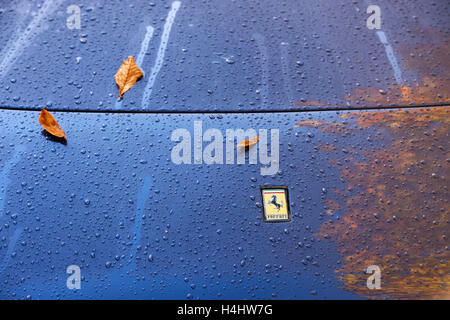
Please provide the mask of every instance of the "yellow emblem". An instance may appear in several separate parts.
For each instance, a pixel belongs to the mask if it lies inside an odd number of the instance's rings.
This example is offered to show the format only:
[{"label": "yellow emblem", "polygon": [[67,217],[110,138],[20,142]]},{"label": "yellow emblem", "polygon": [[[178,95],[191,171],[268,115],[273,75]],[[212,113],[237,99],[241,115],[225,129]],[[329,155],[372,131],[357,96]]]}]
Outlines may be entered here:
[{"label": "yellow emblem", "polygon": [[263,220],[266,222],[285,222],[290,221],[289,199],[287,187],[275,187],[261,187],[261,195],[263,206]]}]

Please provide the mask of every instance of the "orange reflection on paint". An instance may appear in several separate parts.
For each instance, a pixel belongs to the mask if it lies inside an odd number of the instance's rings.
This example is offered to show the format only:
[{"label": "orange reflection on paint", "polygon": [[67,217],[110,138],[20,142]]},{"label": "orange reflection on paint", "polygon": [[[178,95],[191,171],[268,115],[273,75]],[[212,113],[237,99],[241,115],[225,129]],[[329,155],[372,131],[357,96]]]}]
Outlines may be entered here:
[{"label": "orange reflection on paint", "polygon": [[[370,112],[351,112],[341,115],[347,125],[336,122],[323,122],[320,130],[333,134],[336,144],[336,158],[342,160],[342,148],[351,149],[352,145],[341,145],[338,141],[347,141],[347,135],[372,137],[376,142],[353,150],[355,156],[346,158],[346,167],[339,166],[341,179],[346,182],[345,188],[327,195],[326,205],[336,200],[340,205],[333,211],[341,214],[341,218],[324,223],[317,237],[335,240],[343,257],[341,268],[336,271],[339,279],[344,283],[344,288],[363,296],[374,298],[422,299],[433,298],[445,298],[449,296],[450,274],[448,238],[448,230],[450,208],[448,184],[450,156],[450,107],[429,108]],[[366,285],[368,276],[363,272],[372,264],[380,266],[382,274],[382,286],[380,290],[369,290]]]},{"label": "orange reflection on paint", "polygon": [[305,120],[297,122],[295,126],[298,127],[317,127],[321,125],[322,123],[321,121],[313,120]]},{"label": "orange reflection on paint", "polygon": [[425,35],[429,42],[413,46],[409,44],[397,44],[394,49],[398,54],[404,74],[409,73],[406,83],[392,83],[377,87],[353,88],[350,93],[343,96],[341,101],[301,100],[295,103],[296,106],[314,106],[326,108],[348,105],[355,107],[378,106],[397,106],[422,105],[450,103],[450,78],[447,71],[450,70],[450,39],[447,32],[443,32],[435,29],[415,30],[415,31]]}]

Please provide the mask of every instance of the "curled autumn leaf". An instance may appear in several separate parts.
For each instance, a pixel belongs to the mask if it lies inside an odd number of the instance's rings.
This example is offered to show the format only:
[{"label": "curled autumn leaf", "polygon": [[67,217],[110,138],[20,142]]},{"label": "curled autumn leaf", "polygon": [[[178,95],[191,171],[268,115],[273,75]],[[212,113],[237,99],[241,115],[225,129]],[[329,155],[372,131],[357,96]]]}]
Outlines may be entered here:
[{"label": "curled autumn leaf", "polygon": [[115,79],[116,83],[119,88],[119,95],[122,99],[123,94],[131,88],[143,75],[143,73],[136,64],[133,56],[129,56],[128,59],[124,60],[122,64],[119,69],[115,75]]},{"label": "curled autumn leaf", "polygon": [[66,137],[65,133],[58,123],[54,118],[46,109],[42,109],[40,114],[39,121],[39,122],[45,130],[54,136],[66,139]]},{"label": "curled autumn leaf", "polygon": [[241,141],[237,146],[236,144],[237,149],[239,147],[243,147],[247,148],[255,144],[259,141],[259,136],[256,136],[256,137],[249,139],[245,139]]}]

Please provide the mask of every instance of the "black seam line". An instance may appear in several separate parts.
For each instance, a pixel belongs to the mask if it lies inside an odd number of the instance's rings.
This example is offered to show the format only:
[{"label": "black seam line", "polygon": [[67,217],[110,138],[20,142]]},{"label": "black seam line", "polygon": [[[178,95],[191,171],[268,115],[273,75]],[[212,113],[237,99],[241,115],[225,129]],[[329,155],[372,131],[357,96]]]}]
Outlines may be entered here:
[{"label": "black seam line", "polygon": [[[380,110],[411,109],[445,107],[450,106],[450,103],[429,103],[431,104],[415,105],[370,106],[362,107],[347,107],[343,108],[337,107],[329,107],[325,106],[321,108],[317,107],[309,109],[281,109],[259,110],[184,110],[173,111],[167,110],[96,110],[83,109],[79,110],[60,108],[49,108],[46,110],[53,112],[78,113],[107,114],[189,114],[240,114],[281,113],[299,113],[322,112],[336,112],[357,111]],[[42,108],[20,106],[16,107],[4,105],[0,105],[0,110],[17,111],[30,111],[34,112],[41,111]]]}]

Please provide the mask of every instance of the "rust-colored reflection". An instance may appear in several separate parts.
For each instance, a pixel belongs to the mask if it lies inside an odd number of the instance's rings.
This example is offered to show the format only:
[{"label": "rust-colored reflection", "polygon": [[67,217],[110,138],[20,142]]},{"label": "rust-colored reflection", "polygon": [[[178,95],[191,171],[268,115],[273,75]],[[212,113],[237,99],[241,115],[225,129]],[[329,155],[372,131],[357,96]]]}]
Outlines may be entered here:
[{"label": "rust-colored reflection", "polygon": [[296,127],[317,127],[321,125],[322,125],[323,122],[322,121],[314,120],[302,120],[304,121],[299,121],[296,125]]},{"label": "rust-colored reflection", "polygon": [[[428,39],[428,43],[417,45],[404,44],[396,45],[394,49],[400,58],[401,69],[408,74],[408,81],[402,84],[391,83],[390,85],[386,86],[363,88],[354,88],[351,94],[344,96],[342,102],[348,105],[357,106],[399,106],[437,104],[450,102],[450,78],[447,71],[450,70],[450,47],[448,34],[434,29],[428,29],[426,30],[415,30],[415,33],[422,34]],[[305,106],[336,107],[337,105],[335,101],[306,100],[296,102],[295,106]]]},{"label": "rust-colored reflection", "polygon": [[[345,189],[332,192],[326,202],[329,208],[328,213],[333,215],[336,211],[341,215],[341,219],[333,219],[323,224],[317,236],[337,242],[339,250],[343,257],[341,268],[336,273],[347,289],[366,297],[412,299],[443,298],[449,299],[450,269],[448,262],[449,254],[450,209],[448,184],[450,159],[449,147],[450,107],[369,112],[354,112],[342,114],[342,121],[321,123],[318,128],[333,135],[358,137],[364,142],[361,147],[352,149],[351,145],[336,145],[336,158],[342,160],[342,148],[351,149],[356,153],[345,158],[345,166],[337,166],[346,185]],[[371,264],[377,265],[382,269],[381,290],[369,290],[366,285],[368,276],[363,272]],[[328,147],[324,149],[328,152],[333,149]],[[369,136],[372,142],[366,141]]]}]

